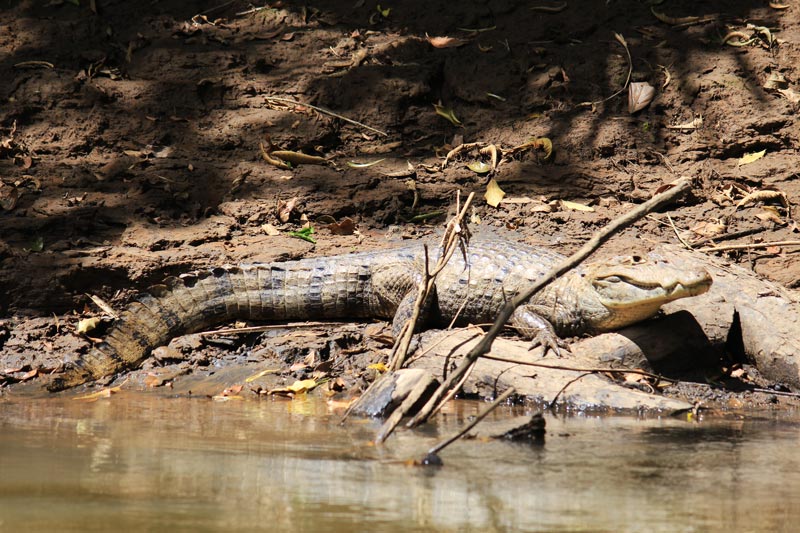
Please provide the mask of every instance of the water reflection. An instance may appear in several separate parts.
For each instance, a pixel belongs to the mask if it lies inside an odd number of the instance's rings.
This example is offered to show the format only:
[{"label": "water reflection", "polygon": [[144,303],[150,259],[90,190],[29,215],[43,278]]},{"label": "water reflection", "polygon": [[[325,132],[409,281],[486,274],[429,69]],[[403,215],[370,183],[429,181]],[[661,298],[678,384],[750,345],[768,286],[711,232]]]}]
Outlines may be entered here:
[{"label": "water reflection", "polygon": [[379,424],[358,419],[338,427],[338,415],[320,400],[215,402],[197,399],[169,399],[140,395],[115,397],[93,403],[51,400],[0,403],[0,530],[106,531],[110,529],[229,530],[287,529],[317,531],[577,531],[640,531],[789,530],[800,516],[793,500],[800,491],[800,460],[795,452],[800,431],[796,418],[689,422],[667,419],[549,417],[546,445],[535,448],[498,442],[461,441],[441,454],[447,466],[434,471],[405,467],[401,460],[419,456],[443,434],[454,430],[458,420],[475,413],[480,406],[465,401],[450,409],[437,428],[415,433],[401,432],[380,448],[368,444]]}]

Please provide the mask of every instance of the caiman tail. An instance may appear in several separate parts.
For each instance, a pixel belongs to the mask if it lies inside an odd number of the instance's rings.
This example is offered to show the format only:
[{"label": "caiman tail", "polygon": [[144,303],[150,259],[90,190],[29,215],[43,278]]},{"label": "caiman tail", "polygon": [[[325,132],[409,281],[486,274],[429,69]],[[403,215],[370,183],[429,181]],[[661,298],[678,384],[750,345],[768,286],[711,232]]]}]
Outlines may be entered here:
[{"label": "caiman tail", "polygon": [[[138,366],[154,348],[167,344],[173,337],[198,331],[223,322],[235,319],[276,320],[336,317],[355,307],[356,294],[364,294],[364,276],[359,276],[359,269],[340,268],[334,271],[324,260],[304,260],[288,263],[257,264],[238,267],[228,266],[165,280],[164,284],[150,287],[149,294],[132,303],[115,322],[104,341],[95,346],[61,375],[46,385],[47,389],[53,392],[73,387]],[[343,278],[349,278],[351,283],[342,284]],[[349,289],[340,290],[343,285]]]}]

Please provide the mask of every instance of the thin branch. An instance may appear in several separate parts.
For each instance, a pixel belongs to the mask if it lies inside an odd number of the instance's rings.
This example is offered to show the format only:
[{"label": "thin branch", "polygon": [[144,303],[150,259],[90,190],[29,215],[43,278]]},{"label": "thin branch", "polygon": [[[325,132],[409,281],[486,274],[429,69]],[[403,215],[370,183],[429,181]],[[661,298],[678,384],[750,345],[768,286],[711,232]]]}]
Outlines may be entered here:
[{"label": "thin branch", "polygon": [[400,335],[393,349],[391,360],[389,366],[390,370],[398,370],[404,366],[408,351],[413,335],[415,327],[424,306],[434,288],[436,278],[448,263],[456,249],[459,238],[463,233],[462,229],[462,222],[474,197],[473,191],[465,201],[463,208],[457,211],[456,216],[448,223],[441,241],[439,257],[433,271],[429,273],[427,246],[425,250],[424,279],[420,286],[411,317],[404,326]]},{"label": "thin branch", "polygon": [[616,368],[592,367],[574,367],[562,365],[552,365],[527,361],[522,361],[511,358],[495,356],[486,354],[482,357],[486,359],[526,366],[556,370],[590,373],[628,373],[640,375],[667,382],[674,383],[680,383],[680,380],[670,378],[657,374],[638,369]]},{"label": "thin branch", "polygon": [[487,333],[469,352],[456,370],[444,381],[422,409],[406,426],[413,427],[425,422],[448,390],[454,386],[477,358],[488,353],[494,340],[499,334],[518,306],[529,300],[532,296],[554,281],[559,277],[579,264],[593,253],[612,236],[640,219],[652,211],[672,201],[691,188],[691,182],[686,177],[673,182],[673,187],[654,197],[625,214],[615,219],[597,233],[575,253],[562,261],[538,281],[526,290],[508,301],[501,310],[493,325]]},{"label": "thin branch", "polygon": [[558,398],[569,386],[583,378],[590,375],[594,375],[594,372],[585,372],[573,379],[566,383],[556,394],[553,398],[548,404],[548,409],[553,409]]},{"label": "thin branch", "polygon": [[697,251],[703,252],[737,250],[744,250],[765,248],[773,246],[800,246],[800,240],[790,240],[788,241],[779,241],[759,243],[741,244],[708,247],[697,249]]},{"label": "thin branch", "polygon": [[671,217],[667,213],[667,219],[677,238],[687,249],[691,250],[692,246],[687,242],[683,238],[680,234]]},{"label": "thin branch", "polygon": [[351,124],[368,130],[383,136],[388,136],[388,133],[348,118],[329,110],[316,106],[291,99],[273,96],[267,96],[266,100],[271,101],[308,107],[320,113],[334,117]]}]

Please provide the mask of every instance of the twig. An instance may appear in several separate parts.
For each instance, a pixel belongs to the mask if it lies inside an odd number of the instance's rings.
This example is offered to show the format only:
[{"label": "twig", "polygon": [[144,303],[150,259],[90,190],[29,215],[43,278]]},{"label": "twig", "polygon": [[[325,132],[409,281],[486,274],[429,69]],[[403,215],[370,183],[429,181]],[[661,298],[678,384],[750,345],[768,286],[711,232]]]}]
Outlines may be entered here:
[{"label": "twig", "polygon": [[673,383],[679,383],[682,381],[638,369],[616,368],[590,367],[573,367],[561,365],[552,365],[527,361],[521,361],[516,359],[490,355],[487,354],[482,357],[486,359],[526,366],[576,372],[593,373],[629,373],[641,375],[662,381]]},{"label": "twig", "polygon": [[626,79],[622,87],[610,96],[598,101],[590,102],[583,102],[578,104],[577,107],[593,107],[608,101],[614,98],[623,92],[628,86],[631,79],[633,68],[633,64],[632,59],[628,45],[624,38],[621,34],[614,32],[615,39],[624,49],[627,55],[628,67],[628,71]]},{"label": "twig", "polygon": [[800,240],[791,240],[787,241],[779,241],[759,243],[742,244],[738,244],[719,246],[715,246],[697,249],[697,251],[703,252],[735,250],[744,250],[764,248],[772,246],[800,246]]},{"label": "twig", "polygon": [[692,246],[683,239],[679,233],[679,232],[669,214],[667,214],[667,219],[676,236],[681,243],[688,249],[691,250]]},{"label": "twig", "polygon": [[368,130],[383,136],[388,136],[388,133],[382,131],[372,127],[348,118],[326,109],[316,106],[291,99],[273,96],[267,96],[266,100],[271,101],[308,107],[320,113],[329,115],[351,124]]},{"label": "twig", "polygon": [[800,398],[800,393],[791,392],[785,391],[778,391],[767,389],[757,388],[749,389],[753,392],[766,394],[770,394],[778,396],[792,397],[796,398]]},{"label": "twig", "polygon": [[428,259],[427,246],[425,250],[425,266],[424,279],[420,286],[411,317],[404,326],[398,339],[394,346],[389,366],[390,370],[397,370],[403,367],[413,335],[415,327],[423,308],[433,289],[437,276],[447,264],[455,251],[459,236],[463,233],[461,227],[463,219],[474,197],[473,191],[465,201],[463,208],[457,211],[456,216],[448,223],[441,241],[441,248],[438,260],[432,272],[428,272]]},{"label": "twig", "polygon": [[426,457],[436,454],[446,447],[465,435],[469,431],[473,428],[489,414],[501,404],[516,391],[514,387],[510,387],[499,396],[488,406],[480,413],[475,417],[476,418],[456,434],[439,443],[427,451]]},{"label": "twig", "polygon": [[236,0],[232,0],[226,2],[222,4],[208,9],[195,16],[205,16],[217,11],[224,9],[236,2]]},{"label": "twig", "polygon": [[201,337],[220,335],[241,334],[257,333],[277,329],[282,329],[325,326],[333,324],[337,322],[302,322],[298,323],[275,324],[236,328],[229,328],[217,330],[206,331],[195,333]]},{"label": "twig", "polygon": [[256,13],[264,10],[271,9],[272,9],[271,6],[266,5],[268,6],[254,7],[245,11],[235,13],[236,16],[243,16]]},{"label": "twig", "polygon": [[558,398],[569,386],[583,378],[590,375],[594,375],[594,372],[585,372],[573,379],[566,383],[556,394],[553,398],[548,404],[548,409],[553,409]]},{"label": "twig", "polygon": [[725,240],[729,240],[762,232],[766,230],[766,226],[762,226],[760,227],[747,229],[705,238],[693,243],[694,246],[699,246],[707,243]]},{"label": "twig", "polygon": [[454,372],[444,381],[420,411],[406,426],[411,427],[417,426],[427,419],[446,392],[458,382],[468,367],[479,357],[488,353],[494,340],[499,334],[518,306],[529,300],[532,296],[554,281],[559,277],[579,264],[588,257],[613,235],[637,221],[650,212],[666,204],[685,192],[691,187],[690,179],[682,178],[674,182],[673,188],[655,196],[631,211],[615,219],[597,233],[575,253],[563,260],[537,282],[526,290],[507,301],[489,331],[470,351]]}]

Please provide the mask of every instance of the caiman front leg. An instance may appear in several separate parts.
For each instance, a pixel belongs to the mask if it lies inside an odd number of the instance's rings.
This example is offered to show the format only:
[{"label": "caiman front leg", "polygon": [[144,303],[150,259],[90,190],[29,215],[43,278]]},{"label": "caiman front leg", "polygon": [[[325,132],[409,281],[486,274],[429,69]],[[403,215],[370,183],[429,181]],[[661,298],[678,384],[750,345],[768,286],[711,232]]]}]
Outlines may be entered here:
[{"label": "caiman front leg", "polygon": [[522,335],[526,338],[532,341],[530,349],[540,346],[543,346],[543,355],[546,355],[549,350],[553,351],[557,357],[561,357],[561,350],[569,351],[568,344],[557,335],[551,323],[536,313],[529,306],[522,305],[515,310],[510,321],[512,326]]}]

